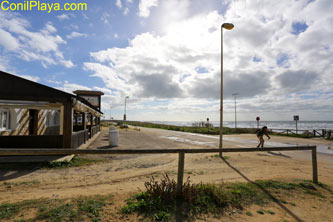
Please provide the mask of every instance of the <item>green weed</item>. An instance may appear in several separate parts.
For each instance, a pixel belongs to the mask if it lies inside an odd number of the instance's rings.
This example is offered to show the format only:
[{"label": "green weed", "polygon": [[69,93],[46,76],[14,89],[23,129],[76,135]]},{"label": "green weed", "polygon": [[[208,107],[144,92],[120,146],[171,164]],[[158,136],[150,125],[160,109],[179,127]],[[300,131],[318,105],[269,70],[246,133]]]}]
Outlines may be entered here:
[{"label": "green weed", "polygon": [[267,210],[266,212],[272,215],[276,214],[275,213],[275,212],[271,210]]},{"label": "green weed", "polygon": [[246,214],[248,216],[253,216],[253,214],[251,212],[247,211]]},{"label": "green weed", "polygon": [[0,219],[10,219],[14,217],[19,211],[19,208],[17,204],[4,204],[0,205]]},{"label": "green weed", "polygon": [[[126,124],[134,126],[163,129],[176,131],[180,131],[194,133],[207,134],[218,135],[219,133],[219,127],[214,127],[210,125],[204,124],[198,124],[194,123],[192,127],[190,126],[180,126],[161,124],[152,123],[148,122],[130,121],[126,121]],[[237,129],[233,128],[224,127],[223,129],[223,133],[226,134],[232,134],[251,133],[255,133],[256,129],[238,128]],[[120,126],[124,125],[125,122],[120,120],[116,120],[112,121],[115,122]],[[110,125],[106,123],[103,125],[107,126]]]},{"label": "green weed", "polygon": [[34,170],[42,168],[47,169],[56,169],[60,168],[77,167],[99,163],[107,162],[106,161],[106,160],[82,158],[82,157],[75,156],[71,161],[67,161],[55,162],[56,161],[51,162],[47,162],[19,163],[8,163],[0,164],[0,168],[3,170],[14,170],[19,171],[24,170],[22,171],[29,170]]},{"label": "green weed", "polygon": [[[34,208],[37,209],[37,213],[34,217],[27,220],[30,222],[40,221],[59,222],[72,222],[91,221],[96,222],[101,220],[100,216],[104,206],[112,204],[112,200],[113,196],[109,195],[110,196],[103,196],[81,197],[70,200],[60,199],[61,200],[42,199],[26,201],[21,202],[12,204],[4,204],[0,205],[0,220],[5,219],[9,220],[20,214],[24,213],[26,211]],[[25,221],[22,218],[21,221]]]},{"label": "green weed", "polygon": [[40,184],[40,181],[36,180],[33,180],[31,181],[14,182],[3,182],[3,185],[7,187],[17,186],[21,186],[22,185],[27,186],[31,185]]},{"label": "green weed", "polygon": [[257,213],[263,215],[264,215],[264,210],[260,209],[262,210],[258,210]]},{"label": "green weed", "polygon": [[77,211],[73,210],[73,204],[63,204],[59,206],[52,206],[49,208],[41,208],[37,217],[38,220],[48,220],[51,222],[74,221],[73,220],[78,217],[78,215]]},{"label": "green weed", "polygon": [[[270,196],[262,190],[278,191],[303,190],[313,192],[312,187],[307,182],[302,180],[297,183],[293,183],[271,180],[259,180],[254,183],[244,183],[238,182],[234,183],[212,184],[191,184],[188,178],[184,185],[181,193],[177,195],[177,186],[176,182],[165,174],[159,182],[153,177],[147,182],[145,182],[146,191],[139,193],[128,200],[126,204],[120,211],[125,214],[138,213],[151,220],[156,221],[173,220],[179,211],[184,217],[197,217],[197,215],[205,214],[209,213],[218,216],[222,214],[226,211],[234,212],[236,208],[238,213],[247,206],[254,204],[262,206],[272,200]],[[269,214],[275,214],[275,212],[270,210],[264,211],[262,209],[256,212],[263,215],[266,211]],[[284,200],[280,200],[284,205],[289,203]],[[252,216],[251,212],[246,212],[246,215]]]}]

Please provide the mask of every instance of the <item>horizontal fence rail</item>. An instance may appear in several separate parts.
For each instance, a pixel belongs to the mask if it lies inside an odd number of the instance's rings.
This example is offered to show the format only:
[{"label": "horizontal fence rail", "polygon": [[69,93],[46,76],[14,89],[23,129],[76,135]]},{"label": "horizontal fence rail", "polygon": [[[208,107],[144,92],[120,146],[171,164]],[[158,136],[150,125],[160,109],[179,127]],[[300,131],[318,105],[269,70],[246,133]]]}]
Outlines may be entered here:
[{"label": "horizontal fence rail", "polygon": [[42,155],[60,155],[83,154],[157,154],[178,153],[178,164],[177,187],[177,192],[180,194],[182,190],[184,171],[184,167],[185,153],[191,154],[200,153],[238,152],[254,152],[277,151],[289,151],[312,150],[312,158],[313,180],[314,183],[318,183],[317,161],[317,157],[316,146],[291,146],[289,147],[278,147],[256,148],[233,148],[211,149],[137,149],[139,150],[127,149],[122,150],[120,149],[87,149],[83,150],[75,149],[8,149],[0,148],[0,156],[19,156]]},{"label": "horizontal fence rail", "polygon": [[188,153],[205,153],[228,152],[249,152],[272,151],[286,151],[305,150],[309,150],[316,149],[316,146],[291,146],[289,147],[277,147],[255,148],[233,148],[211,149],[136,149],[138,150],[130,149],[123,149],[125,150],[117,149],[72,149],[22,149],[24,148],[16,149],[6,149],[0,148],[0,156],[15,155],[59,155],[82,154],[153,154],[176,153],[181,153],[179,152]]}]

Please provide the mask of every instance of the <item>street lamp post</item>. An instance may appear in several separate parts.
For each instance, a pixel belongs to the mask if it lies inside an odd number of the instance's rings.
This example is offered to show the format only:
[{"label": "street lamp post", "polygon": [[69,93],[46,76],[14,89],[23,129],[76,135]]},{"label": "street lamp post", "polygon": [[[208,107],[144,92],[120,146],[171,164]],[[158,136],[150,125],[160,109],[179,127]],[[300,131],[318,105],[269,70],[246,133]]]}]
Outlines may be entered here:
[{"label": "street lamp post", "polygon": [[[220,132],[219,143],[219,147],[220,149],[223,148],[222,133],[223,135],[222,129],[223,131],[223,28],[229,30],[233,29],[234,25],[230,23],[223,23],[221,26],[221,86],[220,93],[221,91],[220,100]],[[220,152],[220,157],[222,157],[222,152]]]},{"label": "street lamp post", "polygon": [[232,95],[234,96],[235,100],[235,130],[237,127],[237,120],[236,107],[236,96],[240,94],[238,93],[233,93]]},{"label": "street lamp post", "polygon": [[126,96],[125,99],[124,113],[124,115],[123,120],[126,121],[126,101],[129,97],[130,96]]},{"label": "street lamp post", "polygon": [[112,119],[111,111],[112,107],[112,103],[110,103],[110,122]]}]

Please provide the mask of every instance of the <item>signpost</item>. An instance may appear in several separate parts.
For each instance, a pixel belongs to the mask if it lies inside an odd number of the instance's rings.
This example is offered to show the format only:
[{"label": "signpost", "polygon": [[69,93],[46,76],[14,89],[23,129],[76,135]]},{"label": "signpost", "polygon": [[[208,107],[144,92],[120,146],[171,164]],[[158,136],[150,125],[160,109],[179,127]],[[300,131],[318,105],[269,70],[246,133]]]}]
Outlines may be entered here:
[{"label": "signpost", "polygon": [[293,117],[295,122],[296,122],[296,134],[298,134],[298,125],[299,117],[300,116],[296,115]]},{"label": "signpost", "polygon": [[126,96],[125,99],[124,112],[123,120],[126,121],[126,101],[129,97],[130,96]]},{"label": "signpost", "polygon": [[259,128],[259,124],[260,118],[259,116],[257,117],[256,118],[257,124],[257,128]]}]

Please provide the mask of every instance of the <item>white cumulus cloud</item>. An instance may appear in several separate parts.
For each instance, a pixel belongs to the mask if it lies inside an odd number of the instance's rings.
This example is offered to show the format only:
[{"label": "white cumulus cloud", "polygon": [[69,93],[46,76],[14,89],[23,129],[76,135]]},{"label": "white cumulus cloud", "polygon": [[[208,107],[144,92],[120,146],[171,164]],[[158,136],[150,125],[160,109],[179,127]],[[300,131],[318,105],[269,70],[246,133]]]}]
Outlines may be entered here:
[{"label": "white cumulus cloud", "polygon": [[87,34],[74,31],[73,32],[65,36],[69,39],[71,39],[81,37],[87,37],[88,35]]},{"label": "white cumulus cloud", "polygon": [[[233,112],[232,93],[239,92],[238,98],[240,119],[260,114],[271,119],[281,119],[277,110],[287,116],[298,110],[306,115],[329,119],[333,108],[332,76],[333,64],[333,43],[331,37],[333,33],[332,26],[333,17],[331,13],[332,5],[329,0],[315,1],[270,1],[231,1],[224,15],[214,11],[181,17],[179,13],[175,13],[175,20],[170,20],[161,33],[151,32],[141,33],[130,40],[128,46],[120,48],[111,48],[91,53],[92,61],[84,63],[84,69],[104,81],[107,88],[114,89],[122,96],[127,95],[136,100],[137,109],[153,109],[141,104],[167,100],[161,105],[150,105],[162,112],[167,109],[183,117],[192,112],[202,114],[208,112],[214,117],[218,117],[219,105],[221,24],[225,22],[232,22],[235,26],[233,30],[223,30],[224,40],[223,50],[224,72],[224,92],[226,105],[224,110],[226,117],[232,119]],[[149,18],[151,7],[157,6],[158,1],[140,1],[139,16]],[[300,21],[308,25],[306,29],[296,35],[293,24]],[[162,22],[172,13],[167,10],[159,13]],[[184,10],[189,6],[184,3]]]},{"label": "white cumulus cloud", "polygon": [[120,10],[122,8],[122,4],[121,0],[116,0],[116,5]]},{"label": "white cumulus cloud", "polygon": [[26,61],[40,61],[44,67],[51,65],[62,64],[68,67],[72,67],[73,65],[71,61],[64,58],[63,54],[59,48],[60,45],[66,44],[66,41],[60,36],[56,34],[57,30],[50,22],[47,22],[42,30],[36,31],[30,31],[31,26],[28,20],[21,18],[18,14],[4,13],[0,13],[0,45],[18,57]]},{"label": "white cumulus cloud", "polygon": [[145,17],[145,18],[149,17],[151,8],[154,7],[156,7],[158,4],[158,0],[140,0],[139,6],[139,10],[138,15],[141,17]]}]

